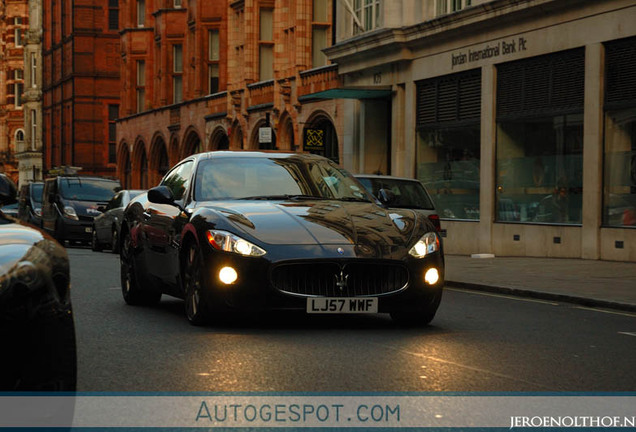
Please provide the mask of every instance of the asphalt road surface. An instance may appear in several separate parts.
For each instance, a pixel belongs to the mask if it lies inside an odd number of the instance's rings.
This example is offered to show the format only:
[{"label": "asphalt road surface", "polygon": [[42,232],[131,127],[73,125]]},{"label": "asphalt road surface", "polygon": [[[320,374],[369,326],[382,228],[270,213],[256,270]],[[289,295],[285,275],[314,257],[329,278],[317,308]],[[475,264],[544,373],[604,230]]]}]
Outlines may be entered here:
[{"label": "asphalt road surface", "polygon": [[636,313],[592,310],[565,303],[557,303],[447,288],[437,315],[430,326],[422,329],[407,329],[396,326],[387,315],[335,316],[308,316],[304,314],[270,314],[253,323],[193,327],[185,320],[183,301],[165,296],[157,307],[136,307],[125,305],[121,295],[118,256],[82,248],[68,248],[72,277],[72,289],[78,341],[78,391],[259,391],[300,391],[429,392],[446,391],[461,392],[632,391],[636,388]]}]

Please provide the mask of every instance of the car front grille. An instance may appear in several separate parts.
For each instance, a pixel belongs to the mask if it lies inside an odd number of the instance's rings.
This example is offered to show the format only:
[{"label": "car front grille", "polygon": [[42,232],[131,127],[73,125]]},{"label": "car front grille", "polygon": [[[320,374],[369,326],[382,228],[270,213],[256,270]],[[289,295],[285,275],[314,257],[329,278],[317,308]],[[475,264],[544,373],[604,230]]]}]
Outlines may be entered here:
[{"label": "car front grille", "polygon": [[386,295],[403,289],[407,286],[409,279],[408,270],[404,265],[397,263],[373,262],[331,262],[322,262],[284,263],[276,266],[272,272],[272,282],[274,287],[280,291],[291,294],[307,296],[348,297]]}]

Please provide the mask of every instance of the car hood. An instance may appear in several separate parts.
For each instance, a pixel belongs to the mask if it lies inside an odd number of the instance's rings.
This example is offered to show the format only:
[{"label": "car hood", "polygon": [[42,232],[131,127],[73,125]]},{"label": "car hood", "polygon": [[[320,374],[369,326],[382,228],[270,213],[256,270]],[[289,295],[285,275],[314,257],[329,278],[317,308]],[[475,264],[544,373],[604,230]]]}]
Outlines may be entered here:
[{"label": "car hood", "polygon": [[213,208],[224,216],[233,226],[266,244],[323,245],[368,245],[385,244],[395,247],[405,247],[413,235],[416,223],[416,217],[413,211],[407,210],[388,211],[372,203],[367,203],[321,200],[319,201],[285,202],[275,201],[257,201],[214,203]]}]

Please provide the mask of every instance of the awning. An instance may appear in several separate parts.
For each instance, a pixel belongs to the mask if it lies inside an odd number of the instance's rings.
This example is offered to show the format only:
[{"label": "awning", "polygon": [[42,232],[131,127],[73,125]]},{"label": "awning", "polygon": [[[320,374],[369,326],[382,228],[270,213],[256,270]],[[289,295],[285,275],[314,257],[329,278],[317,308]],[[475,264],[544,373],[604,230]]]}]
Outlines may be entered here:
[{"label": "awning", "polygon": [[301,101],[311,99],[377,99],[388,98],[392,95],[391,87],[360,88],[352,87],[350,88],[337,88],[301,96],[297,99]]}]

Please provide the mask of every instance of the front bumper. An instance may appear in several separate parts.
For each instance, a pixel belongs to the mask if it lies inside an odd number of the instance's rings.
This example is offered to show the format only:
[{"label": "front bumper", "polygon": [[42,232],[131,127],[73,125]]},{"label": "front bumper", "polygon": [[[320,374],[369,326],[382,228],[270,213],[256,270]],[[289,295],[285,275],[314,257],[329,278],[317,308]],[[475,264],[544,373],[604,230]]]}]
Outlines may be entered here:
[{"label": "front bumper", "polygon": [[[241,257],[223,253],[213,252],[204,257],[204,268],[203,283],[207,305],[213,309],[223,310],[258,311],[287,310],[306,310],[308,297],[348,297],[363,298],[374,297],[378,298],[378,313],[415,310],[429,303],[431,299],[440,293],[444,284],[444,262],[442,252],[437,252],[421,259],[409,258],[402,260],[357,259],[337,257],[285,260],[271,262],[263,258]],[[406,270],[408,277],[406,283],[397,283],[398,289],[373,290],[367,291],[357,289],[350,291],[341,291],[334,287],[338,281],[328,274],[320,284],[331,285],[318,293],[292,293],[280,290],[273,276],[275,269],[282,264],[320,265],[327,262],[346,268],[351,263],[367,265],[371,268],[386,265],[396,266]],[[218,276],[220,269],[226,266],[232,266],[237,272],[238,278],[233,284],[227,285],[222,283]],[[424,281],[424,275],[429,268],[437,268],[440,277],[436,284],[430,285]],[[349,285],[354,285],[354,280],[348,280]]]}]

